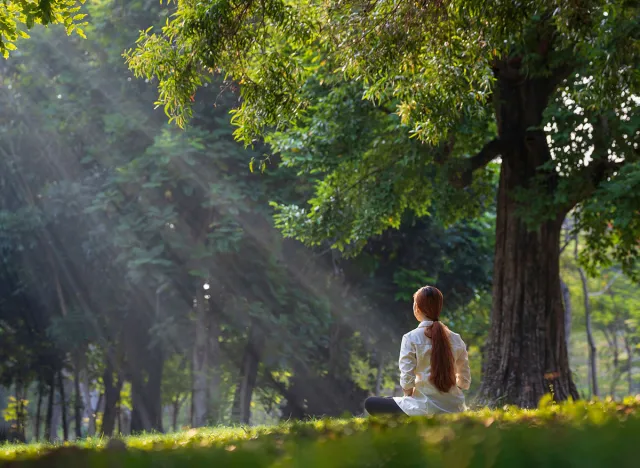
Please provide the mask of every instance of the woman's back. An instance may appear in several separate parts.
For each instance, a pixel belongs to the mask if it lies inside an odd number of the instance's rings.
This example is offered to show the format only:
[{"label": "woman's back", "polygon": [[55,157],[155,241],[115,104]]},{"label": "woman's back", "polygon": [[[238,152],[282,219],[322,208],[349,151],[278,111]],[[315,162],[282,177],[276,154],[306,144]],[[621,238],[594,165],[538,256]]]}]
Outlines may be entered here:
[{"label": "woman's back", "polygon": [[403,388],[414,386],[415,390],[412,396],[395,398],[396,402],[408,415],[432,414],[444,412],[457,412],[465,410],[465,402],[462,390],[468,389],[470,385],[470,371],[466,346],[459,334],[448,331],[454,362],[454,368],[456,376],[456,383],[446,392],[439,391],[431,381],[431,365],[432,341],[428,336],[430,327],[433,322],[427,320],[420,323],[418,327],[403,336],[399,361],[400,375],[400,383]]}]

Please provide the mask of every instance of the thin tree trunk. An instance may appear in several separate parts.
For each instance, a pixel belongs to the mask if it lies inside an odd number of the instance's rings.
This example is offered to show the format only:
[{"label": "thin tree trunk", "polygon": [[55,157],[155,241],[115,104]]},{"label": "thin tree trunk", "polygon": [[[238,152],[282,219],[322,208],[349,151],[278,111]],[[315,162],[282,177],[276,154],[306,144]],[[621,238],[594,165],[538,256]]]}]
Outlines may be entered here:
[{"label": "thin tree trunk", "polygon": [[198,282],[196,286],[195,321],[195,341],[193,351],[193,422],[193,427],[199,427],[206,426],[209,422],[209,403],[208,398],[210,382],[209,365],[210,350],[209,349],[210,342],[209,337],[209,323],[202,285]]},{"label": "thin tree trunk", "polygon": [[161,350],[157,349],[152,349],[143,361],[147,364],[144,371],[139,371],[135,374],[131,373],[132,412],[131,413],[131,433],[138,433],[148,431],[162,431],[161,383],[164,360]]},{"label": "thin tree trunk", "polygon": [[19,379],[15,386],[15,396],[17,401],[16,416],[16,433],[20,441],[26,441],[26,409],[24,403],[26,399],[26,395],[27,387],[22,379]]},{"label": "thin tree trunk", "polygon": [[47,411],[46,416],[44,437],[47,442],[53,442],[54,440],[55,431],[53,427],[53,413],[54,409],[55,387],[55,381],[53,375],[49,381],[49,392],[47,404]]},{"label": "thin tree trunk", "polygon": [[78,440],[82,438],[82,415],[83,409],[82,404],[82,400],[80,388],[80,375],[78,361],[77,359],[74,368],[74,407],[75,429],[75,439]]},{"label": "thin tree trunk", "polygon": [[40,380],[38,383],[38,396],[35,421],[34,434],[36,442],[39,442],[40,438],[41,420],[41,413],[43,396],[44,390],[44,386]]},{"label": "thin tree trunk", "polygon": [[161,395],[162,379],[164,364],[164,354],[159,345],[157,347],[150,350],[150,363],[148,371],[148,376],[145,389],[146,398],[147,398],[150,411],[151,430],[161,432],[163,432],[163,408]]},{"label": "thin tree trunk", "polygon": [[105,404],[101,433],[108,437],[112,436],[115,429],[116,419],[116,409],[120,399],[120,396],[123,384],[123,380],[117,375],[114,383],[114,375],[115,371],[111,362],[111,358],[107,357],[105,365],[105,369],[103,375],[103,381],[105,389]]},{"label": "thin tree trunk", "polygon": [[122,424],[122,413],[121,404],[119,400],[116,410],[116,412],[117,418],[116,416],[117,426],[117,433],[121,435],[122,433],[123,435]]},{"label": "thin tree trunk", "polygon": [[631,344],[628,336],[625,334],[624,338],[624,342],[625,350],[627,354],[627,364],[626,368],[627,374],[628,394],[632,396],[633,390],[633,353]]},{"label": "thin tree trunk", "polygon": [[572,307],[570,291],[566,283],[561,279],[561,289],[563,300],[564,307],[565,311],[565,325],[566,345],[568,351],[570,348],[571,326],[572,324]]},{"label": "thin tree trunk", "polygon": [[181,407],[183,400],[179,395],[174,398],[174,399],[172,403],[172,428],[173,432],[177,432],[178,428],[178,418]]},{"label": "thin tree trunk", "polygon": [[84,410],[84,417],[88,419],[87,436],[91,437],[95,435],[96,431],[96,418],[95,416],[97,408],[95,410],[92,403],[91,390],[87,371],[85,367],[81,365],[80,378],[80,389],[82,397]]},{"label": "thin tree trunk", "polygon": [[[589,349],[589,364],[590,386],[591,392],[593,396],[598,397],[599,393],[597,371],[597,351],[593,335],[591,319],[591,305],[589,295],[587,279],[585,272],[579,265],[577,268],[580,276],[582,285],[584,302],[586,330]],[[575,239],[574,254],[575,261],[578,261],[578,238]]]},{"label": "thin tree trunk", "polygon": [[249,424],[251,415],[251,401],[257,377],[260,360],[259,351],[261,347],[261,338],[257,336],[256,327],[251,325],[241,364],[239,378],[236,388],[232,410],[232,420],[238,423]]},{"label": "thin tree trunk", "polygon": [[221,367],[223,362],[222,357],[222,351],[219,338],[221,334],[222,325],[220,320],[220,316],[217,310],[212,310],[214,302],[210,301],[207,310],[209,318],[209,334],[208,339],[209,343],[208,348],[209,355],[208,362],[208,374],[210,377],[210,383],[207,389],[207,400],[210,404],[208,411],[209,419],[211,423],[216,424],[220,422],[221,418],[221,410],[224,403],[220,390],[222,381]]},{"label": "thin tree trunk", "polygon": [[612,349],[613,355],[613,367],[612,371],[613,375],[610,384],[609,395],[614,399],[616,395],[616,388],[619,381],[621,375],[619,359],[620,359],[620,353],[618,335],[617,331],[614,324],[612,332],[613,345]]},{"label": "thin tree trunk", "polygon": [[191,386],[189,394],[189,423],[191,427],[194,427],[194,414],[195,416],[194,407],[194,396],[195,382],[194,363],[195,359],[191,359],[189,363],[189,367],[191,382]]},{"label": "thin tree trunk", "polygon": [[536,407],[541,397],[550,392],[557,401],[579,396],[570,372],[565,331],[565,312],[563,307],[559,273],[560,239],[562,222],[569,207],[563,207],[532,230],[519,214],[527,207],[517,197],[518,191],[543,178],[545,188],[551,193],[557,188],[558,176],[554,171],[543,172],[539,167],[552,159],[544,132],[540,130],[543,120],[543,113],[555,86],[551,79],[525,77],[505,62],[496,65],[494,72],[497,79],[494,88],[494,99],[502,161],[497,199],[496,240],[493,281],[491,327],[486,349],[486,370],[478,399],[488,405],[513,404],[528,408]]},{"label": "thin tree trunk", "polygon": [[62,421],[63,435],[63,439],[65,442],[68,441],[68,429],[67,410],[64,381],[63,377],[62,370],[58,372],[58,381],[60,396],[60,402]]}]

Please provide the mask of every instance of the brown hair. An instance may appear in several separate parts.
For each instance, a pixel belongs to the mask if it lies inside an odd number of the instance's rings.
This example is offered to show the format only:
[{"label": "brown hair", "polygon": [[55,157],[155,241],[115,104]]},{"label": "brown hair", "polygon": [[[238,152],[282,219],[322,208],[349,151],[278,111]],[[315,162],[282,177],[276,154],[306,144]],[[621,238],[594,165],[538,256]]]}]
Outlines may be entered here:
[{"label": "brown hair", "polygon": [[443,295],[437,288],[430,286],[426,286],[419,289],[414,295],[414,299],[417,309],[429,320],[434,321],[433,325],[425,329],[425,334],[432,342],[430,382],[441,392],[448,392],[456,383],[456,378],[454,366],[454,359],[448,329],[438,320],[443,306]]}]

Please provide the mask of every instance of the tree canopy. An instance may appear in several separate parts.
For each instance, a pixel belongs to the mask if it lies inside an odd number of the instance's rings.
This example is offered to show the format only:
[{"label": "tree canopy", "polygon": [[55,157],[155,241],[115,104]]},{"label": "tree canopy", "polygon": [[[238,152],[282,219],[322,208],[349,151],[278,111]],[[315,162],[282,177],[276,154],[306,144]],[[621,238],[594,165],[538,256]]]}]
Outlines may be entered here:
[{"label": "tree canopy", "polygon": [[[361,201],[340,214],[346,228],[340,242],[356,242],[397,223],[405,208],[424,215],[432,203],[439,203],[451,180],[469,185],[472,171],[479,185],[486,177],[478,170],[502,153],[505,138],[494,139],[498,116],[495,112],[496,72],[549,80],[553,95],[538,130],[547,126],[554,158],[545,164],[563,174],[560,185],[544,196],[536,189],[535,221],[543,220],[552,208],[583,201],[582,227],[589,226],[592,260],[605,263],[612,252],[631,272],[640,233],[633,206],[637,206],[636,191],[618,188],[635,186],[635,166],[621,170],[621,165],[638,161],[638,29],[638,7],[635,2],[589,1],[578,4],[549,1],[532,1],[516,4],[460,1],[428,2],[379,1],[301,2],[247,0],[238,2],[214,1],[203,3],[180,1],[172,19],[158,34],[148,30],[140,37],[140,46],[126,54],[136,74],[159,78],[159,103],[180,126],[188,119],[193,96],[202,83],[218,72],[239,83],[242,100],[234,115],[238,137],[248,144],[267,131],[287,129],[288,141],[276,138],[276,151],[302,151],[291,158],[305,170],[315,169],[326,175],[307,216],[320,221],[338,187],[364,186],[358,193]],[[393,139],[375,139],[375,128],[358,140],[360,146],[347,147],[356,157],[349,157],[340,151],[313,158],[314,144],[335,131],[359,139],[342,120],[332,128],[312,126],[328,116],[345,119],[342,110],[354,111],[387,113],[386,131],[396,135],[406,130],[422,142],[415,156],[403,149],[391,150],[400,160],[385,157],[381,142],[394,149]],[[377,174],[390,168],[408,171],[395,177],[403,183],[389,183],[386,202],[372,210],[369,204],[384,197],[362,197]],[[603,207],[627,204],[631,209],[602,216]],[[445,163],[446,170],[422,169],[428,162]],[[330,229],[322,229],[314,238],[332,238]],[[288,148],[293,133],[300,137],[295,148]],[[598,137],[607,149],[592,151]],[[468,195],[462,206],[476,199],[476,193]],[[362,233],[352,232],[360,225],[368,226]],[[357,103],[360,98],[370,99],[372,104]]]}]

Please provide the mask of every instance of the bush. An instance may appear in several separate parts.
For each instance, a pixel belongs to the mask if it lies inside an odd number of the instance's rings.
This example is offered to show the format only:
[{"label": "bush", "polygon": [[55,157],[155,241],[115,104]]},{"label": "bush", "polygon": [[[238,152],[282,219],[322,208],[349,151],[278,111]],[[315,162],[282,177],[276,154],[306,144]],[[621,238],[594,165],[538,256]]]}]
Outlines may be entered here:
[{"label": "bush", "polygon": [[121,444],[95,439],[58,447],[39,445],[8,445],[0,449],[0,459],[6,460],[6,466],[83,468],[104,467],[167,467],[276,467],[281,468],[426,467],[570,467],[614,466],[618,468],[640,466],[640,396],[620,403],[606,401],[567,403],[558,406],[545,399],[538,410],[531,411],[507,408],[497,411],[483,410],[465,414],[426,418],[402,418],[326,420],[247,429],[227,428],[192,430],[174,434],[156,434],[128,438]]}]

